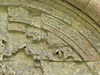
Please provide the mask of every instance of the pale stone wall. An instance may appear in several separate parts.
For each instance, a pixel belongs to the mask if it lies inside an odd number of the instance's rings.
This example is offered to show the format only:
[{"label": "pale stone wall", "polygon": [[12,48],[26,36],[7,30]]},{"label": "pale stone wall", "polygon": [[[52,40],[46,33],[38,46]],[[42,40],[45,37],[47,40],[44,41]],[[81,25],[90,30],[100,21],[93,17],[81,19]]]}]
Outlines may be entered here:
[{"label": "pale stone wall", "polygon": [[0,0],[0,75],[100,75],[100,28],[98,24],[94,21],[87,15],[66,1],[58,0]]}]

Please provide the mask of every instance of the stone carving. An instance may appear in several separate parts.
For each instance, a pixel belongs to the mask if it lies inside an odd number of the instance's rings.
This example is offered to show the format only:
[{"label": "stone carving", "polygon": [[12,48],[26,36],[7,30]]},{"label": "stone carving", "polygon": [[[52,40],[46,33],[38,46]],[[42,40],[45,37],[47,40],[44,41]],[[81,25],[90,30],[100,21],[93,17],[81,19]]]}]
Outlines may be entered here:
[{"label": "stone carving", "polygon": [[100,62],[100,34],[99,30],[100,28],[97,29],[93,27],[92,22],[94,22],[93,20],[89,23],[82,17],[77,14],[79,14],[86,16],[86,15],[73,6],[66,2],[63,2],[59,0],[33,0],[35,1],[29,0],[3,0],[5,1],[0,1],[0,29],[0,75],[99,75],[99,71],[98,67],[95,71],[93,69],[100,66],[95,65],[95,61],[99,65],[100,65],[99,60]]},{"label": "stone carving", "polygon": [[66,59],[70,57],[74,59],[74,61],[82,61],[82,60],[78,55],[74,53],[70,47],[65,47],[61,49],[56,49],[55,53],[59,55],[59,57],[61,57],[63,53],[64,57],[65,62],[66,60]]}]

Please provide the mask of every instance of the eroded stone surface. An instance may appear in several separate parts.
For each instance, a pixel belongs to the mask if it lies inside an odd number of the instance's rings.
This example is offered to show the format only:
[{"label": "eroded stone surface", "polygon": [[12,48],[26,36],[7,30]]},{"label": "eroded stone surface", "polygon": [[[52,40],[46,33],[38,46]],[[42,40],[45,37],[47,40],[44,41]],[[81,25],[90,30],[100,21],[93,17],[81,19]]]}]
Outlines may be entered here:
[{"label": "eroded stone surface", "polygon": [[[0,34],[0,75],[100,75],[99,71],[100,51],[100,37],[99,26],[98,28],[94,28],[93,21],[89,19],[87,20],[80,16],[81,15],[88,17],[83,13],[72,6],[67,3],[63,2],[59,0],[58,1],[54,0],[50,1],[42,0],[34,0],[36,1],[28,0],[3,0],[5,1],[1,1],[0,6]],[[76,14],[76,9],[79,12],[77,13]]]}]

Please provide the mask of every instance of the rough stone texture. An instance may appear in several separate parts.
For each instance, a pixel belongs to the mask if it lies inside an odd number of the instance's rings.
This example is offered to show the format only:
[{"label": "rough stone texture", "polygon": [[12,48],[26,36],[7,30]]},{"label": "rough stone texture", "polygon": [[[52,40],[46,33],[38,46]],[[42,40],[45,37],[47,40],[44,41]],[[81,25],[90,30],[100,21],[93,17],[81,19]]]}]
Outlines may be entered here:
[{"label": "rough stone texture", "polygon": [[99,26],[100,24],[100,10],[99,12],[100,8],[100,0],[65,0],[63,1],[67,1],[73,5],[77,7],[81,10],[88,14],[92,19],[96,21],[96,24],[97,22]]},{"label": "rough stone texture", "polygon": [[[100,27],[98,27],[98,24],[89,17],[84,13],[69,3],[69,0],[20,0],[0,0],[0,75],[100,75],[100,69],[99,71],[100,65]],[[85,6],[87,4],[88,0],[85,2]],[[75,1],[71,0],[70,0],[73,4],[74,2]],[[86,7],[82,7],[81,9],[82,9]],[[84,6],[80,4],[81,5],[78,6]],[[93,3],[95,2],[90,1]],[[88,9],[84,9],[87,10],[88,12]],[[81,1],[84,2],[83,0]]]}]

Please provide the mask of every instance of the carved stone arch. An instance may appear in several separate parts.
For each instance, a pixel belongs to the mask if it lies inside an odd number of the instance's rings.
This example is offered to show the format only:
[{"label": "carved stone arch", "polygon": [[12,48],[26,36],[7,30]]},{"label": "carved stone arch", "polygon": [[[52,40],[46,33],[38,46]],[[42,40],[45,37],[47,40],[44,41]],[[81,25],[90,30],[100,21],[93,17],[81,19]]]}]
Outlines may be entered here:
[{"label": "carved stone arch", "polygon": [[[79,74],[86,75],[92,75],[96,74],[98,75],[99,73],[98,69],[95,71],[93,71],[93,67],[98,66],[93,63],[95,63],[99,64],[100,58],[100,27],[97,26],[99,25],[96,25],[95,21],[90,18],[89,16],[69,3],[69,1],[55,0],[20,0],[11,1],[9,0],[5,0],[7,1],[2,1],[0,5],[0,19],[1,21],[0,26],[1,24],[0,29],[2,31],[0,34],[0,49],[2,50],[0,54],[0,61],[1,65],[0,70],[1,75],[3,74],[12,75],[61,75],[63,72],[63,75],[81,75]],[[8,39],[6,39],[2,37],[6,37]],[[92,64],[94,65],[92,67],[91,63]]]}]

